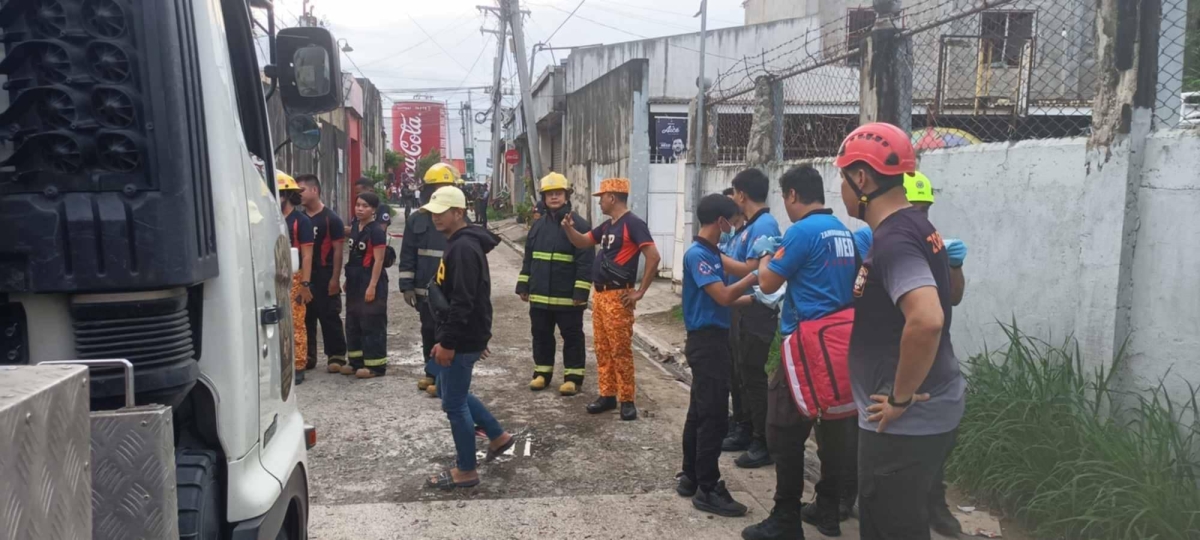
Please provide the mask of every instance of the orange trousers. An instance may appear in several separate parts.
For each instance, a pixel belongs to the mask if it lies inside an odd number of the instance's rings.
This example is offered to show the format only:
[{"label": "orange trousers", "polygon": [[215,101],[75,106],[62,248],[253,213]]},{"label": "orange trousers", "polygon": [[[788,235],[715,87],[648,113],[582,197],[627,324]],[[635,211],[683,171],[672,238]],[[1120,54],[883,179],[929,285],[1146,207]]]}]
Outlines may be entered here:
[{"label": "orange trousers", "polygon": [[594,347],[597,359],[599,394],[603,397],[616,396],[619,402],[634,402],[636,391],[632,345],[634,310],[625,307],[620,299],[629,289],[621,290],[595,291],[593,298]]},{"label": "orange trousers", "polygon": [[295,272],[291,289],[293,331],[294,341],[294,367],[296,371],[302,371],[306,369],[308,344],[305,323],[307,306],[299,301],[299,292],[302,287],[300,274]]}]

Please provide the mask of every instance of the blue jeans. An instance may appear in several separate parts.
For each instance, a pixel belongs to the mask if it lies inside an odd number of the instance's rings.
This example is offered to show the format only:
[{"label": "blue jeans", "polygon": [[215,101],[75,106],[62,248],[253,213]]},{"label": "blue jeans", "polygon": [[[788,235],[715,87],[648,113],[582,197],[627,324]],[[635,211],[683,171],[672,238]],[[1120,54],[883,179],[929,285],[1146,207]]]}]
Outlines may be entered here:
[{"label": "blue jeans", "polygon": [[480,359],[480,353],[456,354],[449,367],[442,367],[431,359],[428,363],[427,369],[436,374],[436,387],[449,421],[456,449],[458,471],[467,472],[475,470],[477,460],[476,456],[475,425],[483,428],[490,441],[502,436],[504,431],[498,422],[480,401],[469,392],[474,364]]}]

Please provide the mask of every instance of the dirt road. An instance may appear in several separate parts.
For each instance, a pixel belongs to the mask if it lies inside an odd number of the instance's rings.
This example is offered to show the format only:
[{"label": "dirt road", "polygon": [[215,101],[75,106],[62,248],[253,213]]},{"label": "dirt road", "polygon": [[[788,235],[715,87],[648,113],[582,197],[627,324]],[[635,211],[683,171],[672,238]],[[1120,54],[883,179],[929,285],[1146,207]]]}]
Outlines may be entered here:
[{"label": "dirt road", "polygon": [[[766,517],[772,504],[773,469],[735,470],[730,454],[723,457],[722,469],[735,498],[752,508],[747,518],[715,518],[693,510],[689,500],[675,496],[673,478],[679,467],[681,432],[687,404],[687,388],[659,366],[640,356],[637,361],[639,420],[622,423],[615,413],[591,416],[583,409],[596,395],[595,358],[591,350],[590,311],[585,322],[589,339],[588,372],[582,395],[564,399],[551,390],[533,394],[526,386],[532,372],[527,306],[512,293],[521,262],[518,254],[503,243],[488,256],[493,280],[494,324],[490,358],[476,366],[472,389],[508,430],[521,435],[514,454],[481,466],[482,484],[477,488],[446,493],[422,489],[423,479],[453,465],[453,448],[448,423],[438,401],[415,389],[422,366],[417,314],[396,294],[389,295],[389,369],[387,377],[366,381],[324,372],[324,361],[299,389],[305,419],[319,427],[320,442],[309,454],[312,496],[311,537],[318,540],[416,538],[477,539],[578,539],[740,538],[741,529]],[[844,538],[858,538],[855,522],[844,523]],[[561,383],[561,362],[552,387]],[[821,537],[813,528],[808,537]]]}]

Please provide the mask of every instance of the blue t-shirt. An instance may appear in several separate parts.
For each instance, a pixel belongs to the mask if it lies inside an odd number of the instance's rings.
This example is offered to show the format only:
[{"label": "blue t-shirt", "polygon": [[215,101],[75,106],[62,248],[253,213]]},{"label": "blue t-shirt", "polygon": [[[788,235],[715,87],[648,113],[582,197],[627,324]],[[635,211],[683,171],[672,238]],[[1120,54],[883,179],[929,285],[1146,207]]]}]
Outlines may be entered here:
[{"label": "blue t-shirt", "polygon": [[718,248],[698,236],[684,255],[683,302],[683,309],[685,326],[688,331],[693,331],[708,327],[730,328],[730,308],[718,304],[704,289],[709,284],[723,281],[725,276]]},{"label": "blue t-shirt", "polygon": [[762,237],[778,237],[780,233],[778,222],[768,209],[764,208],[749,221],[736,236],[734,245],[736,250],[731,257],[743,263],[752,258],[759,258],[750,254],[751,249],[756,241]]},{"label": "blue t-shirt", "polygon": [[864,226],[853,233],[854,240],[860,259],[865,260],[870,249],[873,243],[873,233],[869,226]]},{"label": "blue t-shirt", "polygon": [[827,209],[812,212],[793,224],[787,231],[768,268],[773,272],[787,280],[787,295],[780,320],[780,330],[785,336],[795,332],[799,322],[818,319],[850,305],[853,300],[852,293],[856,270],[855,248],[852,233]]}]

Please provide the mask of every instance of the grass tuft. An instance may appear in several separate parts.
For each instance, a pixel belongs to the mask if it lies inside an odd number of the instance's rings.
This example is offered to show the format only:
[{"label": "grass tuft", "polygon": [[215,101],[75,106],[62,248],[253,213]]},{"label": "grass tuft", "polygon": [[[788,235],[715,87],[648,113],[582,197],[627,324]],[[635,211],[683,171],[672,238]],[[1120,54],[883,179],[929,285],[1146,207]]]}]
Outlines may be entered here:
[{"label": "grass tuft", "polygon": [[1114,389],[1113,373],[1119,371],[1125,356],[1122,349],[1109,368],[1085,369],[1077,343],[1070,339],[1058,347],[1023,334],[1014,323],[1004,326],[1009,342],[1006,351],[976,356],[965,364],[969,386],[966,414],[960,427],[958,445],[947,465],[947,474],[959,486],[1010,513],[1040,538],[1194,540],[1200,537],[1200,419],[1196,388],[1184,404],[1170,399],[1162,385],[1137,394]]}]

